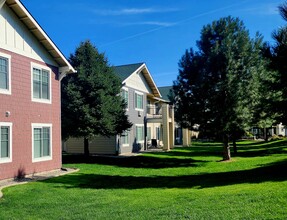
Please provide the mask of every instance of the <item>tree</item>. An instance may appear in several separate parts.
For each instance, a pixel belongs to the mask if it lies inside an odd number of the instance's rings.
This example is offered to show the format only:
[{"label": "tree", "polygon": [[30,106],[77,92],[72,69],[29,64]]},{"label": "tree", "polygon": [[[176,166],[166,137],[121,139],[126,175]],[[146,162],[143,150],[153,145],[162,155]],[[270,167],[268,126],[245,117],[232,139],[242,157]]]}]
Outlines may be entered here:
[{"label": "tree", "polygon": [[261,95],[260,92],[265,88],[260,85],[260,79],[265,79],[268,72],[266,69],[267,64],[263,57],[260,49],[262,45],[262,37],[258,35],[252,40],[242,21],[237,18],[233,18],[229,16],[221,19],[203,27],[200,39],[197,43],[198,50],[196,53],[192,50],[186,51],[179,63],[179,75],[174,83],[175,101],[175,110],[178,117],[177,121],[184,127],[191,129],[194,124],[199,124],[201,132],[218,137],[222,138],[224,149],[223,160],[230,160],[229,137],[235,138],[237,134],[249,128],[254,122],[253,117],[255,113],[256,107],[260,106]]},{"label": "tree", "polygon": [[114,74],[112,69],[108,64],[108,62],[104,55],[97,50],[89,41],[86,41],[81,43],[74,53],[70,56],[69,61],[77,71],[77,74],[71,74],[66,76],[62,81],[62,128],[63,138],[67,139],[69,137],[84,137],[84,151],[86,156],[89,155],[89,139],[90,139],[98,135],[108,136],[119,134],[131,127],[131,125],[126,114],[126,105],[120,95],[121,83],[120,79]]},{"label": "tree", "polygon": [[[279,118],[282,123],[287,124],[287,107],[286,109],[287,101],[287,65],[286,61],[287,53],[287,24],[272,33],[272,36],[275,41],[275,45],[271,46],[267,45],[265,49],[265,56],[271,60],[270,67],[273,70],[278,72],[278,77],[276,81],[273,85],[273,90],[281,93],[281,99],[277,100],[276,101],[273,106],[273,111],[278,113]],[[287,21],[287,1],[278,7],[280,14],[285,21]]]}]

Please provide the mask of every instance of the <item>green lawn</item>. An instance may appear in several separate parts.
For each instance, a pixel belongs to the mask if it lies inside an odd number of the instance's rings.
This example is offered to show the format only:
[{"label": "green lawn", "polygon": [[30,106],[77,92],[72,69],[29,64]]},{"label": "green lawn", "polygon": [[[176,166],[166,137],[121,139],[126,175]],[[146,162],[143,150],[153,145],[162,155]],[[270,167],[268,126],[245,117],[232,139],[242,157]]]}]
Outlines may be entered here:
[{"label": "green lawn", "polygon": [[95,157],[86,162],[83,157],[64,156],[64,167],[79,167],[79,172],[48,180],[10,187],[3,190],[4,195],[0,202],[0,219],[117,219],[267,219],[287,219],[287,141],[279,141],[266,143],[262,142],[246,142],[238,143],[238,155],[234,156],[231,162],[221,162],[221,144],[215,143],[193,143],[193,147],[185,148],[177,148],[169,152],[147,153],[141,156],[126,158],[111,158]]}]

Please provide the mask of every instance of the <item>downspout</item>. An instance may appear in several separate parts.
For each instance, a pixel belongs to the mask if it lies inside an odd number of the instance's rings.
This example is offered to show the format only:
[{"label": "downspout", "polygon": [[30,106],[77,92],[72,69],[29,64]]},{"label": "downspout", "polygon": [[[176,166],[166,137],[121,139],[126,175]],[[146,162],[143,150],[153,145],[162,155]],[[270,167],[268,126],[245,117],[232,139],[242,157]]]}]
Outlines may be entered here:
[{"label": "downspout", "polygon": [[[73,71],[72,69],[67,66],[63,67],[59,67],[59,74],[58,78],[60,83],[59,84],[60,104],[60,125],[62,125],[62,119],[61,115],[62,115],[61,111],[62,107],[61,104],[62,106],[61,97],[61,82],[64,77],[68,74],[73,73],[77,73],[77,71]],[[62,139],[62,126],[60,126],[60,130],[61,146],[61,151],[66,150],[65,142]]]}]

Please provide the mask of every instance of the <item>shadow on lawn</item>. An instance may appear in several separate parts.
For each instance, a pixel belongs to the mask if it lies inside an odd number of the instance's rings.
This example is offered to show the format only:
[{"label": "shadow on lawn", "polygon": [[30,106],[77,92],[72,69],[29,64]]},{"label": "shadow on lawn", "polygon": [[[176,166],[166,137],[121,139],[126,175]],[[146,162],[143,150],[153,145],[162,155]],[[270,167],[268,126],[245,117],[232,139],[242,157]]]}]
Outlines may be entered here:
[{"label": "shadow on lawn", "polygon": [[63,164],[79,164],[77,163],[93,164],[110,165],[115,166],[133,168],[150,168],[154,169],[159,168],[165,168],[188,167],[196,167],[198,162],[204,162],[200,160],[195,160],[191,158],[177,159],[179,158],[164,158],[156,157],[142,156],[120,157],[98,156],[92,156],[88,158],[82,155],[63,155]]},{"label": "shadow on lawn", "polygon": [[223,147],[217,147],[199,146],[201,147],[195,146],[197,147],[189,147],[179,148],[179,150],[176,149],[168,152],[148,152],[144,154],[149,155],[160,155],[174,157],[192,157],[199,156],[204,157],[217,156],[221,156],[222,154]]},{"label": "shadow on lawn", "polygon": [[105,175],[76,173],[60,177],[47,180],[44,182],[55,184],[63,184],[63,186],[58,185],[54,187],[74,188],[105,189],[130,189],[153,188],[206,188],[231,185],[245,183],[259,183],[271,181],[273,182],[280,181],[287,181],[287,160],[285,160],[249,170],[218,173],[211,173],[194,175],[178,176],[147,176],[141,177],[133,176]]}]

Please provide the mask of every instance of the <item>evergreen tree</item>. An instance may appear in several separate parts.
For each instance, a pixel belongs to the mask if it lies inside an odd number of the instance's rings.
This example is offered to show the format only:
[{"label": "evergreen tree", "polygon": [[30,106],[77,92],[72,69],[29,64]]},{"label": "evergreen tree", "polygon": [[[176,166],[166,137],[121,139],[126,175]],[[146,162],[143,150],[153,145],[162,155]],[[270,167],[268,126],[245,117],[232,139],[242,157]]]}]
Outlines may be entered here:
[{"label": "evergreen tree", "polygon": [[[275,45],[271,46],[267,46],[267,48],[265,51],[265,56],[271,60],[271,66],[270,64],[271,69],[278,72],[278,77],[276,81],[273,85],[273,90],[281,93],[281,99],[277,100],[276,101],[273,106],[273,112],[277,112],[279,117],[277,122],[282,122],[287,125],[287,107],[286,109],[287,103],[287,64],[286,60],[287,54],[287,25],[286,25],[273,32],[272,36],[275,41]],[[279,6],[279,10],[280,14],[285,21],[287,21],[287,1]]]},{"label": "evergreen tree", "polygon": [[108,136],[119,134],[131,127],[131,125],[126,114],[126,105],[120,95],[121,83],[120,79],[115,75],[107,60],[103,54],[99,53],[97,49],[88,41],[86,41],[81,43],[74,53],[70,56],[69,60],[72,65],[77,71],[77,73],[68,75],[62,80],[62,130],[63,138],[67,139],[69,137],[84,137],[84,151],[86,156],[89,155],[89,139],[90,139],[98,135]]},{"label": "evergreen tree", "polygon": [[230,136],[234,139],[243,131],[249,128],[253,123],[257,123],[253,117],[257,107],[260,103],[260,92],[263,88],[260,83],[260,79],[265,79],[268,72],[266,69],[266,63],[261,54],[260,49],[262,45],[262,39],[258,34],[254,40],[250,39],[249,34],[244,25],[238,18],[226,17],[212,23],[203,27],[201,33],[201,37],[197,44],[199,51],[195,53],[191,50],[186,52],[179,64],[179,75],[174,85],[176,108],[176,115],[180,114],[178,120],[182,126],[191,129],[194,124],[200,124],[200,130],[206,134],[212,135],[222,138],[224,147],[224,160],[230,160],[229,140]]}]

